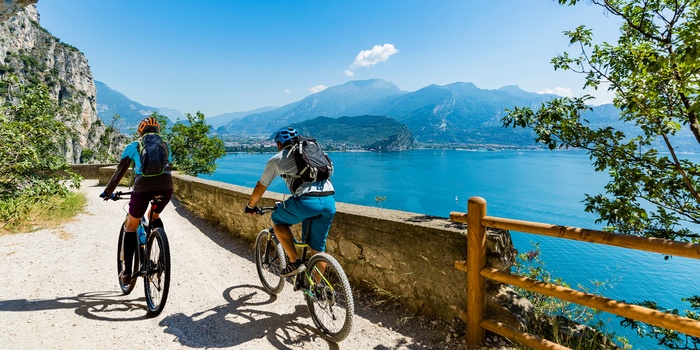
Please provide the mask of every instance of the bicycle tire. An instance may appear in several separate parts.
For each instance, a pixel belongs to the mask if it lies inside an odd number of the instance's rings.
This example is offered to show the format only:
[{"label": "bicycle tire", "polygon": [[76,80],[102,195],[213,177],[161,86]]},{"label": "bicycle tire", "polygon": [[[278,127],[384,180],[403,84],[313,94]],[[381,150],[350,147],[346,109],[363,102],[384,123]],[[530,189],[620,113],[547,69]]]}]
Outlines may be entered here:
[{"label": "bicycle tire", "polygon": [[[352,328],[354,312],[354,300],[349,282],[346,275],[338,261],[327,253],[317,253],[309,260],[306,271],[303,275],[311,285],[305,294],[306,301],[314,323],[326,339],[336,343],[345,339],[349,334]],[[318,273],[323,270],[323,278],[313,277]],[[318,265],[325,263],[325,269]]]},{"label": "bicycle tire", "polygon": [[159,227],[153,229],[148,239],[146,250],[146,269],[144,277],[144,285],[147,308],[147,313],[151,316],[156,316],[161,313],[166,303],[169,291],[171,266],[169,245],[165,231]]},{"label": "bicycle tire", "polygon": [[276,295],[283,290],[285,280],[280,275],[280,271],[286,267],[286,260],[283,248],[275,236],[271,235],[269,230],[263,230],[256,236],[255,251],[255,258],[257,271],[261,282],[265,291],[272,295]]},{"label": "bicycle tire", "polygon": [[[133,280],[128,284],[124,284],[119,280],[119,276],[124,269],[125,265],[123,249],[124,240],[125,232],[124,227],[125,229],[124,223],[121,227],[118,240],[117,255],[117,279],[121,290],[124,295],[129,295],[135,287],[135,280]],[[138,262],[138,256],[134,250],[134,255],[132,259],[132,277],[135,269],[136,271],[139,265]]]}]

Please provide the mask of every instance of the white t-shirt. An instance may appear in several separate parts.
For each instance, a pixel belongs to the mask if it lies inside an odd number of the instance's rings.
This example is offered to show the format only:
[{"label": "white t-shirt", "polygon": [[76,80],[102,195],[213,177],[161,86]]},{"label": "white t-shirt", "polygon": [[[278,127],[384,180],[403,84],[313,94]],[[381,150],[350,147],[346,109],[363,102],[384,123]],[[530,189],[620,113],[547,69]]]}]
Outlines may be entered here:
[{"label": "white t-shirt", "polygon": [[[288,175],[296,175],[297,169],[293,156],[287,156],[289,152],[289,148],[285,148],[270,158],[267,163],[264,171],[259,181],[263,185],[268,187],[277,176]],[[311,193],[318,193],[322,192],[333,193],[334,189],[330,180],[324,180],[322,181],[302,183],[293,194],[295,196],[299,196]],[[288,189],[291,193],[294,178],[284,178]]]}]

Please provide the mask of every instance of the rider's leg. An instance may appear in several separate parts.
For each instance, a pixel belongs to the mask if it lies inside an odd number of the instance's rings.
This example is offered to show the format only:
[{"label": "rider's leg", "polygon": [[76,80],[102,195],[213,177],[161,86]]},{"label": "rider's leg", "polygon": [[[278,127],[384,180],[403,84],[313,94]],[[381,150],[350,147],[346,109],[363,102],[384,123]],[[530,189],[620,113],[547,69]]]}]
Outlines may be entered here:
[{"label": "rider's leg", "polygon": [[127,214],[127,223],[126,232],[136,232],[138,226],[140,222],[140,218],[133,217],[131,214]]},{"label": "rider's leg", "polygon": [[290,261],[293,262],[298,260],[298,256],[293,241],[291,229],[288,225],[278,224],[274,224],[275,234],[282,246]]},{"label": "rider's leg", "polygon": [[160,214],[164,208],[169,202],[172,196],[173,190],[165,190],[161,191],[156,191],[153,195],[153,199],[157,202],[152,213],[151,220],[151,226],[155,228],[157,227],[164,228],[162,220],[160,218]]},{"label": "rider's leg", "polygon": [[140,219],[146,211],[148,204],[148,200],[143,193],[132,193],[129,204],[129,208],[127,218],[125,234],[124,249],[125,269],[119,277],[123,284],[127,284],[131,280],[133,268],[132,263],[138,240],[136,231],[140,223]]},{"label": "rider's leg", "polygon": [[285,251],[288,258],[287,266],[280,272],[280,276],[286,277],[295,275],[304,271],[306,267],[301,262],[296,253],[296,249],[293,242],[293,238],[291,230],[288,225],[274,223],[275,230],[275,234],[280,242],[280,243]]},{"label": "rider's leg", "polygon": [[129,284],[131,277],[131,273],[133,270],[133,259],[137,242],[137,235],[136,230],[138,226],[140,219],[127,214],[125,234],[123,244],[124,259],[125,265],[120,277],[122,284]]},{"label": "rider's leg", "polygon": [[[308,232],[311,236],[309,240],[309,245],[312,255],[320,252],[324,252],[326,247],[326,242],[331,225],[333,219],[336,211],[334,196],[327,196],[323,197],[316,197],[308,198],[305,202],[307,206],[319,214],[311,220],[304,220],[302,227],[303,232]],[[317,266],[320,273],[324,273],[326,268],[326,262],[320,261]],[[316,281],[320,280],[320,276],[317,276],[314,270],[314,278]]]},{"label": "rider's leg", "polygon": [[151,226],[154,228],[164,228],[162,220],[160,218],[160,214],[155,212],[152,213]]}]

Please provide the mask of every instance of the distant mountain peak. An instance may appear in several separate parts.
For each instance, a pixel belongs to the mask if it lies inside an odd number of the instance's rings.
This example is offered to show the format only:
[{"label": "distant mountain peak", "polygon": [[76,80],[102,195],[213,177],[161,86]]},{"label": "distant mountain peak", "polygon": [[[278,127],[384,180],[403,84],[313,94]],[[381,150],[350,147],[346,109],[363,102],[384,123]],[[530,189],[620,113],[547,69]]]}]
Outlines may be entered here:
[{"label": "distant mountain peak", "polygon": [[524,90],[523,90],[517,85],[507,85],[498,89],[498,90],[510,93],[519,93],[528,92]]},{"label": "distant mountain peak", "polygon": [[316,94],[317,95],[343,92],[364,91],[373,91],[382,90],[394,93],[404,92],[393,83],[382,79],[370,79],[368,80],[352,80],[340,85],[330,87]]}]

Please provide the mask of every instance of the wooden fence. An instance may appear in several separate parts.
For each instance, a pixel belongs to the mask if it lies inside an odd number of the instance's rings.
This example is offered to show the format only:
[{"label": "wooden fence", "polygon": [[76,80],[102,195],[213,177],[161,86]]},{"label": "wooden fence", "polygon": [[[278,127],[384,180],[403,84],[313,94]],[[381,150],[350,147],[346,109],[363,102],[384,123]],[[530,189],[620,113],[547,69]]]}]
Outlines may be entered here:
[{"label": "wooden fence", "polygon": [[468,202],[468,213],[452,212],[449,217],[452,221],[467,224],[467,261],[456,261],[455,268],[467,272],[467,311],[462,312],[462,318],[466,323],[466,337],[469,345],[483,345],[486,329],[518,343],[537,349],[567,349],[560,345],[527,333],[521,332],[506,325],[486,318],[485,311],[486,296],[485,285],[486,279],[508,284],[577,304],[604,311],[696,337],[700,337],[700,321],[687,318],[636,305],[627,304],[619,301],[535,280],[490,268],[485,267],[485,258],[486,228],[495,228],[588,242],[691,258],[700,259],[700,245],[655,238],[649,238],[570,227],[486,216],[486,201],[480,197],[471,197]]}]

